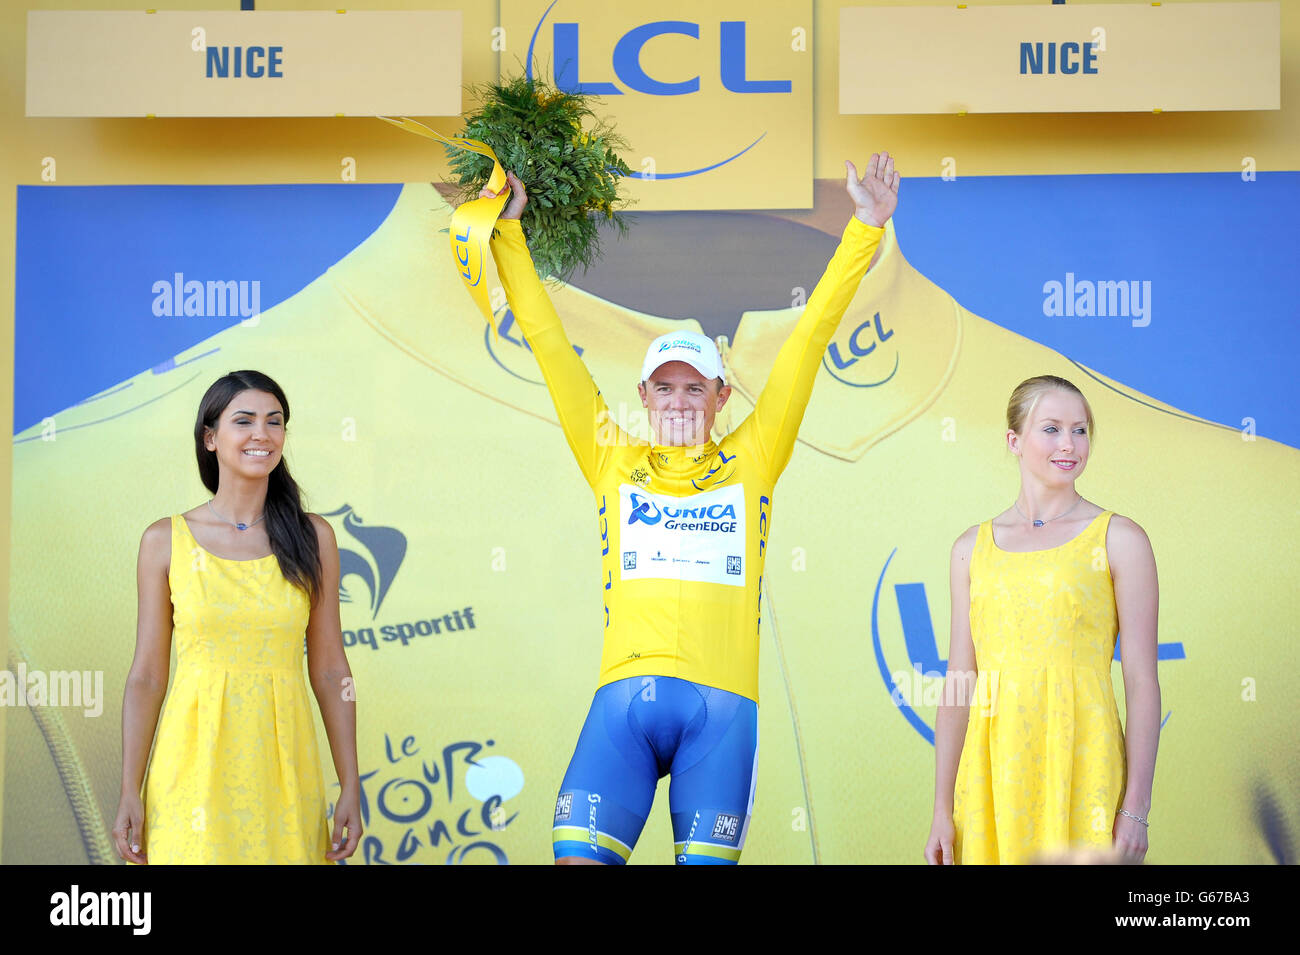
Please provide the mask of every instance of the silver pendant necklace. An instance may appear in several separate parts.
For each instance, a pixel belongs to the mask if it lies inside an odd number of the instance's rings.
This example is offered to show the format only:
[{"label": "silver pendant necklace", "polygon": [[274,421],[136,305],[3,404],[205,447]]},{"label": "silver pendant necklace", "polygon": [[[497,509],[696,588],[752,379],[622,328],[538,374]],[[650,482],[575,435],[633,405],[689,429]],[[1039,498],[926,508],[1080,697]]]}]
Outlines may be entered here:
[{"label": "silver pendant necklace", "polygon": [[264,516],[264,512],[259,518],[248,524],[231,521],[221,516],[212,506],[212,501],[209,499],[208,505],[209,509],[216,517],[224,522],[236,527],[238,530],[243,531],[256,524],[262,520]]},{"label": "silver pendant necklace", "polygon": [[[1042,527],[1047,523],[1057,520],[1071,512],[1083,499],[1080,494],[1069,509],[1056,517],[1047,520],[1035,519],[1031,521],[1032,525],[1036,528]],[[1017,502],[1013,502],[1013,505],[1019,514],[1026,520],[1030,520],[1020,509]]]}]

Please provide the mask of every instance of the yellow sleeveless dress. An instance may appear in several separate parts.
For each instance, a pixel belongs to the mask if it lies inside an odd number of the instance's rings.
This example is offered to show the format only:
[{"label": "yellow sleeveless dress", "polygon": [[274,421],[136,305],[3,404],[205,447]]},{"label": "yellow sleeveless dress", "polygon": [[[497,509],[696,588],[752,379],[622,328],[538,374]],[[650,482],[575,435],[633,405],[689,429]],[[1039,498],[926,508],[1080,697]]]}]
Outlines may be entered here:
[{"label": "yellow sleeveless dress", "polygon": [[274,555],[249,561],[216,558],[199,545],[181,514],[171,517],[171,558],[169,570],[176,670],[159,724],[146,779],[144,848],[151,864],[324,864],[329,838],[323,780],[304,672],[304,642],[310,607],[308,597],[284,578]]},{"label": "yellow sleeveless dress", "polygon": [[1106,534],[1112,512],[1104,511],[1075,538],[1058,547],[1034,552],[1006,552],[995,545],[990,521],[980,524],[970,566],[970,619],[978,676],[954,791],[954,861],[960,864],[1015,864],[1031,861],[1037,854],[1072,847],[1110,848],[1114,817],[1123,797],[1126,770],[1123,737],[1111,680],[1111,666],[1118,630],[1112,580],[1106,555]]}]

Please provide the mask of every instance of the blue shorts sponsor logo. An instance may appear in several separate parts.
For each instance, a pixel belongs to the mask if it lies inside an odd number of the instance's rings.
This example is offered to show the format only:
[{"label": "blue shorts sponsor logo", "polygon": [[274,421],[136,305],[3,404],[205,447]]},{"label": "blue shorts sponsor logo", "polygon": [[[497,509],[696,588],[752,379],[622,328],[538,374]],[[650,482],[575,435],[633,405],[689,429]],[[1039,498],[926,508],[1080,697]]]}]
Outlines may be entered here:
[{"label": "blue shorts sponsor logo", "polygon": [[723,813],[719,813],[716,818],[711,836],[712,839],[735,843],[739,835],[740,829],[740,820],[739,816]]},{"label": "blue shorts sponsor logo", "polygon": [[572,809],[573,793],[559,793],[554,817],[556,821],[565,821],[570,818]]}]

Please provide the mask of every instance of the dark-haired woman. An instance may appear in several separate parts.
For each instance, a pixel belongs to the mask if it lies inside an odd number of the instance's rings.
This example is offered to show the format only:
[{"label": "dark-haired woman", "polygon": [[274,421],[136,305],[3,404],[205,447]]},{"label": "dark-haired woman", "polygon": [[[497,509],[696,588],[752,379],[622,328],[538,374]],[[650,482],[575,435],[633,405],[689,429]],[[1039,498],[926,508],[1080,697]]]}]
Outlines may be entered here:
[{"label": "dark-haired woman", "polygon": [[[351,856],[361,834],[352,678],[342,646],[338,600],[339,556],[332,530],[320,516],[303,512],[298,488],[282,458],[290,406],[277,383],[256,371],[226,374],[209,388],[201,403],[194,433],[200,476],[214,497],[191,511],[154,522],[144,533],[139,551],[137,647],[124,692],[122,798],[112,834],[120,856],[134,863],[323,863]],[[341,787],[330,833],[313,719],[302,673],[304,634],[309,675],[320,708]],[[178,668],[160,720],[174,642]]]}]

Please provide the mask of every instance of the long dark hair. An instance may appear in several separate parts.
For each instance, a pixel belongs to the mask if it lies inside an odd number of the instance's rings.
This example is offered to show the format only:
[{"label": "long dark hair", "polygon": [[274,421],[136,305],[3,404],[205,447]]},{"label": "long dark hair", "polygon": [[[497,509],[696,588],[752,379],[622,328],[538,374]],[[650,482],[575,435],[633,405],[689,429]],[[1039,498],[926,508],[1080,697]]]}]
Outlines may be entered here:
[{"label": "long dark hair", "polygon": [[[314,603],[321,585],[322,568],[316,531],[302,506],[300,489],[289,473],[288,465],[283,457],[269,475],[264,510],[264,520],[271,547],[284,578],[305,592]],[[229,373],[212,384],[201,401],[194,432],[198,466],[202,483],[215,495],[219,485],[219,469],[216,453],[205,447],[205,431],[210,429],[215,433],[221,415],[238,393],[248,390],[262,391],[273,395],[281,405],[286,429],[290,415],[289,404],[280,386],[268,376],[252,369]]]}]

